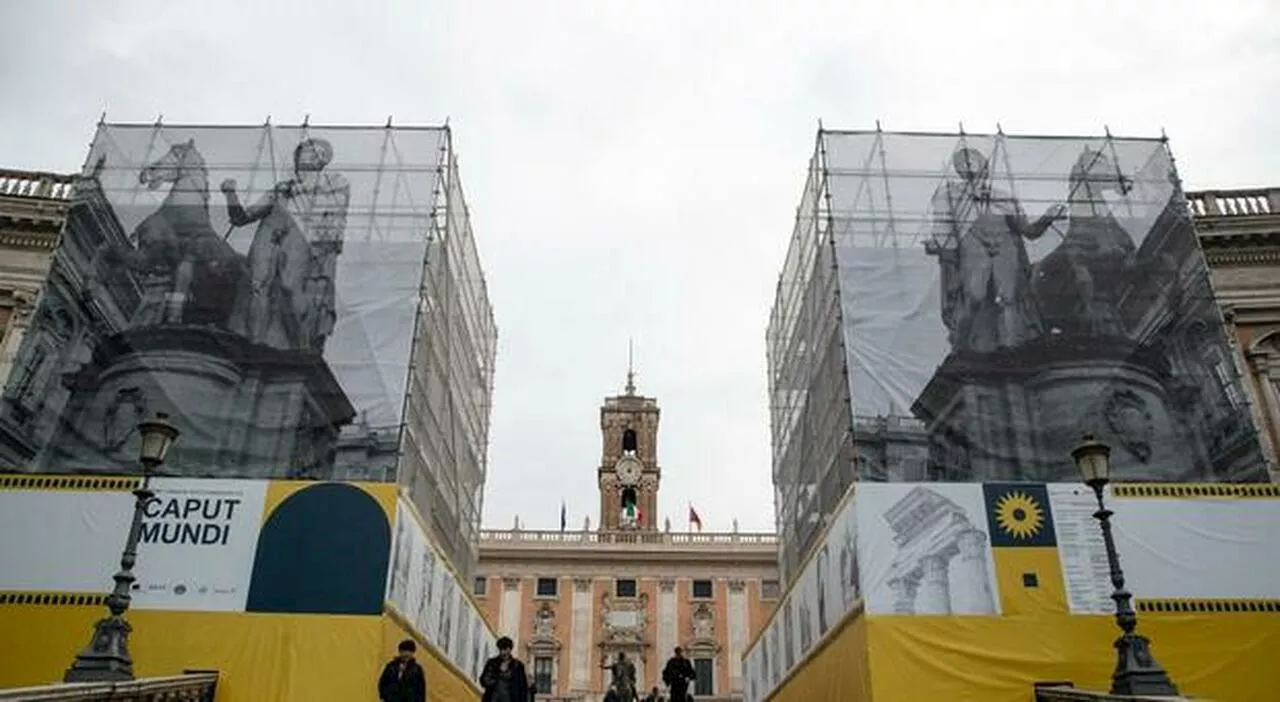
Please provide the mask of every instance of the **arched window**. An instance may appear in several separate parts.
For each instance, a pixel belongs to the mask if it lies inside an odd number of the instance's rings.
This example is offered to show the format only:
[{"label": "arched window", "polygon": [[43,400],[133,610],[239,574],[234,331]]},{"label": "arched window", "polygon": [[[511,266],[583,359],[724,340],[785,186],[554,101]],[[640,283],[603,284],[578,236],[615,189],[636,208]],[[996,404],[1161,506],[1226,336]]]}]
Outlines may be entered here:
[{"label": "arched window", "polygon": [[629,487],[622,489],[621,496],[621,506],[623,511],[626,512],[636,507],[637,499],[636,489]]},{"label": "arched window", "polygon": [[622,450],[624,454],[635,454],[637,450],[637,440],[635,431],[629,428],[624,430],[622,437]]}]

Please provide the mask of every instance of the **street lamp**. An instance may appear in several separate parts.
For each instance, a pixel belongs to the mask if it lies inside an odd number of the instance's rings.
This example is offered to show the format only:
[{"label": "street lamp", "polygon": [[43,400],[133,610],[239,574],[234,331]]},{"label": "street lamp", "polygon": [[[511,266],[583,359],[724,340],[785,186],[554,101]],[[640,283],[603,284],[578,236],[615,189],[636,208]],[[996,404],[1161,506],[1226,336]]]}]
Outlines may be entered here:
[{"label": "street lamp", "polygon": [[158,412],[154,419],[142,422],[137,426],[141,441],[139,460],[143,469],[141,485],[132,492],[135,498],[133,518],[121,559],[121,568],[113,577],[116,585],[106,601],[110,614],[96,622],[91,641],[78,655],[64,676],[64,682],[114,682],[134,679],[132,660],[128,650],[128,637],[132,626],[123,618],[131,603],[131,587],[136,578],[133,573],[143,522],[145,506],[155,497],[149,486],[152,471],[163,463],[169,449],[181,432],[166,421],[167,415]]},{"label": "street lamp", "polygon": [[1112,596],[1116,606],[1116,621],[1123,634],[1113,643],[1117,653],[1117,662],[1112,678],[1111,695],[1178,696],[1177,689],[1151,653],[1148,638],[1135,633],[1137,618],[1131,604],[1132,594],[1125,589],[1125,582],[1112,532],[1110,517],[1114,514],[1104,505],[1104,488],[1109,481],[1110,463],[1110,447],[1086,433],[1072,454],[1084,482],[1094,490],[1099,509],[1093,515],[1099,522],[1104,539],[1111,579],[1114,589]]}]

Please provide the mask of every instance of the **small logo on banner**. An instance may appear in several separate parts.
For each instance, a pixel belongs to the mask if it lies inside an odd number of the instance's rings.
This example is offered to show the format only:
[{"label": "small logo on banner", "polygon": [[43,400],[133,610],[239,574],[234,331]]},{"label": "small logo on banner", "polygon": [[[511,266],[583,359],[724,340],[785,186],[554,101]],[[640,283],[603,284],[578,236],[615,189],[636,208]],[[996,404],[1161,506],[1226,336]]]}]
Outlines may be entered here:
[{"label": "small logo on banner", "polygon": [[988,483],[983,486],[992,547],[1051,547],[1057,545],[1047,488],[1042,484],[1013,483]]}]

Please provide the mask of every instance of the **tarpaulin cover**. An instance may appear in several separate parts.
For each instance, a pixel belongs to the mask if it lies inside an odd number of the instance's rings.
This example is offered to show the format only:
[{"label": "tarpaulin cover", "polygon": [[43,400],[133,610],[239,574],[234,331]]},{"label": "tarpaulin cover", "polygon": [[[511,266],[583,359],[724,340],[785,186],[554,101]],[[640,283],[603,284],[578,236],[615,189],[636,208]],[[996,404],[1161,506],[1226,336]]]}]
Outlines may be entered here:
[{"label": "tarpaulin cover", "polygon": [[1085,431],[1112,445],[1112,471],[1118,479],[1189,482],[1266,482],[1268,476],[1254,421],[1168,144],[1163,139],[819,131],[784,263],[768,328],[769,389],[781,570],[790,584],[849,485],[855,482],[1063,481],[1076,479],[1070,452]]},{"label": "tarpaulin cover", "polygon": [[[822,655],[821,611],[837,618],[864,609],[872,691],[877,699],[1024,699],[1035,681],[1070,680],[1079,685],[1104,686],[1114,660],[1109,643],[1116,635],[1108,558],[1095,514],[1097,501],[1089,487],[1069,483],[860,483],[844,504],[813,557],[809,559],[745,658],[748,702],[783,693],[806,677],[827,677],[809,670]],[[1280,569],[1269,567],[1280,535],[1280,488],[1273,485],[1198,484],[1113,484],[1106,494],[1121,563],[1144,631],[1156,641],[1156,655],[1186,692],[1226,700],[1270,699],[1261,695],[1280,680],[1257,651],[1275,645],[1280,635]],[[848,610],[830,604],[839,593],[853,593]],[[839,564],[846,541],[857,544],[852,555]]]},{"label": "tarpaulin cover", "polygon": [[[417,534],[409,551],[416,558],[429,548],[413,515],[392,484],[159,478],[150,483],[157,496],[145,510],[130,620],[135,628],[130,640],[139,675],[177,674],[184,669],[218,669],[224,676],[218,700],[373,699],[377,672],[402,638],[416,638],[441,700],[474,698],[479,668],[491,650],[493,635],[466,589],[440,558],[429,576],[440,596],[429,600],[423,592],[421,567],[410,581],[412,592],[394,584],[390,604],[397,622],[388,623],[388,574],[400,572],[393,564],[394,523]],[[12,665],[0,666],[0,687],[57,681],[91,633],[93,621],[106,614],[100,598],[110,589],[133,509],[132,478],[11,475],[0,478],[0,630],[30,632],[30,636],[5,636],[0,653]],[[403,619],[444,624],[405,624]]]},{"label": "tarpaulin cover", "polygon": [[163,411],[184,433],[164,465],[168,473],[193,477],[389,479],[395,473],[409,361],[436,208],[445,211],[440,179],[445,163],[446,131],[442,128],[382,128],[100,125],[95,135],[46,284],[9,379],[0,412],[6,439],[0,443],[0,463],[15,469],[42,472],[136,472],[137,421]]}]

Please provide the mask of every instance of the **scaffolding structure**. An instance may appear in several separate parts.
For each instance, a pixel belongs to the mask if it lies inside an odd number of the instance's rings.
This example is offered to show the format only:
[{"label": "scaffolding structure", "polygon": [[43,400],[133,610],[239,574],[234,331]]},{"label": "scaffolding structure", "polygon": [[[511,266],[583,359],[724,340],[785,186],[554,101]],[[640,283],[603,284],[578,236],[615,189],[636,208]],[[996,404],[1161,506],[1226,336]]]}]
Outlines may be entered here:
[{"label": "scaffolding structure", "polygon": [[1117,470],[1128,480],[1265,480],[1255,429],[1243,401],[1232,357],[1166,139],[1019,135],[826,130],[820,126],[768,326],[767,341],[775,497],[783,579],[793,578],[844,495],[856,481],[964,481],[1073,479],[1069,448],[1086,429],[1119,445]]},{"label": "scaffolding structure", "polygon": [[474,569],[486,464],[496,330],[448,127],[279,125],[257,125],[99,124],[75,192],[50,274],[0,403],[0,464],[13,471],[127,473],[137,471],[134,425],[142,417],[165,411],[184,432],[164,470],[187,477],[398,481],[429,520],[432,536],[464,579]]}]

